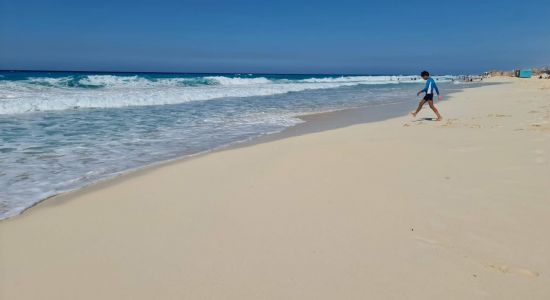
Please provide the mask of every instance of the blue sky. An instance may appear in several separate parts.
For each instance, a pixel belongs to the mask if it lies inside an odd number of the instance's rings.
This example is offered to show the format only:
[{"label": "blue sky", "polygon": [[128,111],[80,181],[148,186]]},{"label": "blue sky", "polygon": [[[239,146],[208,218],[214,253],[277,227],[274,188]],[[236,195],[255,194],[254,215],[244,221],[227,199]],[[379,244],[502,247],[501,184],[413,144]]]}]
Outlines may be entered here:
[{"label": "blue sky", "polygon": [[122,1],[90,0],[86,1],[48,0],[0,0],[0,69],[94,70],[130,71],[298,73],[361,73],[365,74],[416,73],[421,69],[428,69],[435,73],[476,73],[493,68],[504,69],[550,65],[550,0],[537,0],[371,1],[240,0]]}]

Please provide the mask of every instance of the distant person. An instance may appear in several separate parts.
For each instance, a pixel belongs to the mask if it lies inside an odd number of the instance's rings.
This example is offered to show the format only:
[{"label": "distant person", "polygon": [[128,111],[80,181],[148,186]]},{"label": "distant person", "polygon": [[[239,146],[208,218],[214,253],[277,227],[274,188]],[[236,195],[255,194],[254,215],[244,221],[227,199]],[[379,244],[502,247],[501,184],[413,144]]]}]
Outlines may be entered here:
[{"label": "distant person", "polygon": [[425,94],[424,98],[420,101],[416,111],[410,113],[415,118],[417,114],[422,108],[425,103],[428,102],[429,106],[437,116],[437,121],[441,121],[442,117],[433,103],[433,95],[434,89],[437,94],[440,101],[441,99],[440,93],[434,79],[430,77],[429,71],[422,71],[421,76],[426,82],[425,88],[418,92],[416,96],[420,96],[423,92]]}]

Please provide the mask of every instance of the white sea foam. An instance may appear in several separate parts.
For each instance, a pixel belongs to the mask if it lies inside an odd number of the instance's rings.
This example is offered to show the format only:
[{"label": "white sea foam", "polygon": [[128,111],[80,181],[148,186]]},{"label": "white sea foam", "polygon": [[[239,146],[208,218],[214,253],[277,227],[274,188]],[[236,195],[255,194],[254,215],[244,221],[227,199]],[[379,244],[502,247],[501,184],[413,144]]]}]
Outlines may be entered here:
[{"label": "white sea foam", "polygon": [[208,76],[204,78],[206,79],[217,84],[229,86],[234,85],[247,85],[268,84],[273,83],[275,82],[264,77],[250,78],[231,77],[219,76]]},{"label": "white sea foam", "polygon": [[302,82],[320,83],[335,82],[347,82],[354,83],[352,82],[363,83],[398,83],[399,81],[397,76],[340,76],[342,77],[337,77],[315,78],[311,78],[302,80]]},{"label": "white sea foam", "polygon": [[27,81],[26,79],[26,83],[33,84],[40,84],[54,86],[64,86],[73,78],[69,76],[66,77],[59,77],[55,78],[49,77],[30,77]]},{"label": "white sea foam", "polygon": [[101,87],[139,87],[151,85],[152,83],[151,81],[145,78],[137,76],[125,76],[103,75],[89,75],[84,78],[79,80],[79,84],[85,85]]},{"label": "white sea foam", "polygon": [[148,78],[139,76],[89,75],[77,77],[71,76],[54,78],[50,77],[33,77],[26,80],[11,81],[5,80],[0,80],[0,114],[11,114],[55,110],[61,110],[81,108],[109,108],[133,106],[175,104],[228,97],[241,97],[264,96],[318,89],[327,89],[365,84],[394,84],[410,82],[418,82],[416,76],[350,76],[301,79],[297,80],[271,79],[264,77],[232,77],[220,76],[169,78]]}]

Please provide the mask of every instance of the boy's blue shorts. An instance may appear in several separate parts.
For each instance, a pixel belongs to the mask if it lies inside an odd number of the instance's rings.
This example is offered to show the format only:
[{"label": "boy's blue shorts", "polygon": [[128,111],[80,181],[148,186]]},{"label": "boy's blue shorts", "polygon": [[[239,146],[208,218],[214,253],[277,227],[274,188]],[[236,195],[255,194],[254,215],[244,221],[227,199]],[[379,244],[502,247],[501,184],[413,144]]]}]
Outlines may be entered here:
[{"label": "boy's blue shorts", "polygon": [[423,99],[423,100],[428,101],[433,101],[433,94],[426,94]]}]

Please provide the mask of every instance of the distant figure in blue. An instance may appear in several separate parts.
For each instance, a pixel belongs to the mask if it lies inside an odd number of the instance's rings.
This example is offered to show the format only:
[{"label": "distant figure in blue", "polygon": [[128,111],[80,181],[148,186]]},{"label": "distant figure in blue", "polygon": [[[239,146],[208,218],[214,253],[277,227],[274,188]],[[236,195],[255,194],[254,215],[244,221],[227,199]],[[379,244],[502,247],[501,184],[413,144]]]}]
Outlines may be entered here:
[{"label": "distant figure in blue", "polygon": [[419,103],[418,107],[415,112],[411,112],[413,117],[416,117],[417,113],[422,109],[423,105],[427,102],[432,110],[433,110],[437,117],[436,121],[441,121],[442,117],[433,103],[433,96],[434,89],[437,94],[440,101],[441,97],[437,86],[433,78],[431,78],[428,71],[422,71],[421,76],[426,82],[425,88],[418,92],[416,96],[420,96],[422,93],[426,93],[424,97]]}]

